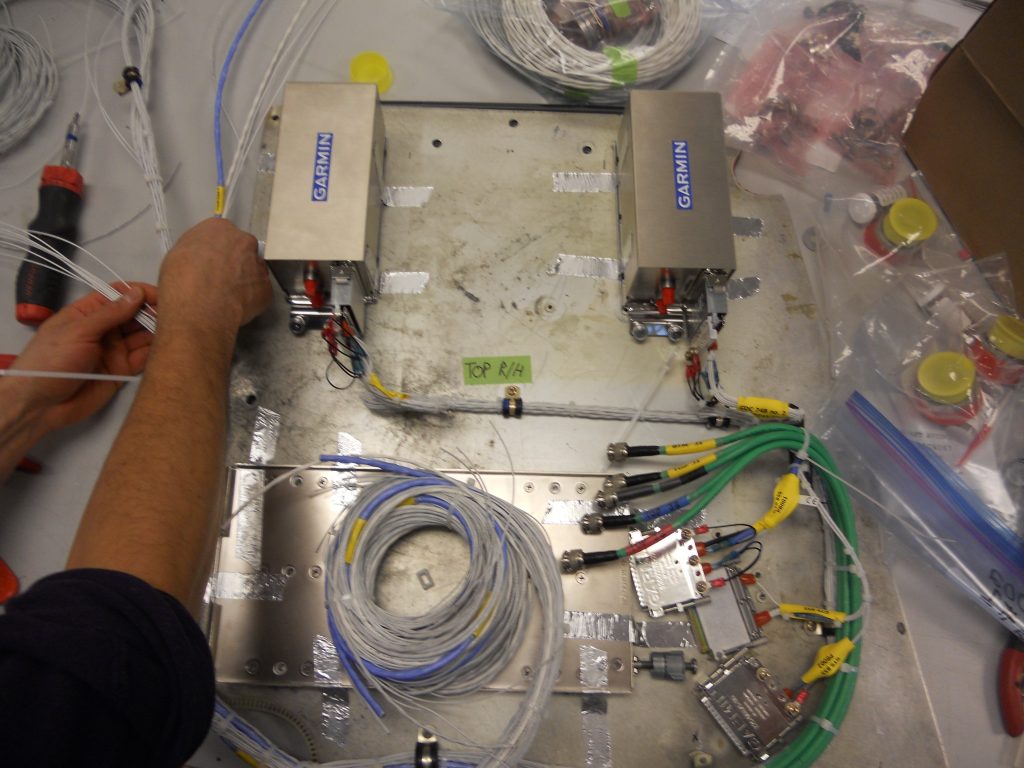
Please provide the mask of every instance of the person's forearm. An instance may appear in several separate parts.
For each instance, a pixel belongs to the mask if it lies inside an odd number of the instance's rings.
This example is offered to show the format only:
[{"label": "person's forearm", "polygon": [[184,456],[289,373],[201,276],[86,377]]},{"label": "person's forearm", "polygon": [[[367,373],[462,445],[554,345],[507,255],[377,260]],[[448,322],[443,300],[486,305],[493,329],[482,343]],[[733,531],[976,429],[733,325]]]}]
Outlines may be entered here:
[{"label": "person's forearm", "polygon": [[29,379],[0,379],[0,402],[3,406],[0,410],[0,483],[5,481],[25,454],[41,436],[39,415],[29,405],[28,388],[31,384]]},{"label": "person's forearm", "polygon": [[132,574],[181,600],[191,611],[197,611],[207,575],[206,568],[216,533],[216,509],[222,490],[226,421],[226,393],[234,335],[177,328],[158,333],[137,398],[104,466],[82,520],[68,560],[68,567],[108,568]]}]

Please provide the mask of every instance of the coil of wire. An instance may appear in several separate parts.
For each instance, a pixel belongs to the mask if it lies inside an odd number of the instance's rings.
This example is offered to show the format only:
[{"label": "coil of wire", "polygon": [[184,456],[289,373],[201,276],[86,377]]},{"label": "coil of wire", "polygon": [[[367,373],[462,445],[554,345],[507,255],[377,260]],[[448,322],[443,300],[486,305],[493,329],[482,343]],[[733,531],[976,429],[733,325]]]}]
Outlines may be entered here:
[{"label": "coil of wire", "polygon": [[53,103],[56,96],[59,78],[56,64],[51,54],[29,33],[4,25],[0,30],[0,155],[4,154],[28,135]]},{"label": "coil of wire", "polygon": [[[585,3],[561,0],[553,5],[571,7],[566,14],[569,23],[559,23],[551,3],[544,0],[495,0],[491,2],[467,2],[463,8],[467,19],[492,52],[527,78],[566,97],[598,103],[622,103],[626,98],[629,88],[659,88],[676,76],[695,54],[701,42],[702,13],[700,0],[591,0]],[[636,17],[635,34],[628,40],[619,42],[614,38],[617,24],[624,11]],[[592,23],[581,23],[581,12],[598,20]],[[583,6],[582,11],[573,11],[572,6]]]},{"label": "coil of wire", "polygon": [[[540,525],[526,513],[493,496],[434,473],[356,457],[322,456],[321,460],[375,466],[390,471],[362,491],[342,521],[326,557],[326,599],[329,629],[341,662],[361,695],[379,716],[384,712],[368,689],[368,682],[403,712],[402,704],[467,694],[480,689],[505,668],[521,646],[535,593],[543,618],[542,636],[529,688],[483,766],[516,765],[532,741],[559,672],[563,641],[561,580],[551,547]],[[376,581],[386,554],[399,540],[420,529],[441,527],[463,536],[469,548],[470,564],[459,584],[437,606],[418,616],[402,616],[384,609],[375,598]]]}]

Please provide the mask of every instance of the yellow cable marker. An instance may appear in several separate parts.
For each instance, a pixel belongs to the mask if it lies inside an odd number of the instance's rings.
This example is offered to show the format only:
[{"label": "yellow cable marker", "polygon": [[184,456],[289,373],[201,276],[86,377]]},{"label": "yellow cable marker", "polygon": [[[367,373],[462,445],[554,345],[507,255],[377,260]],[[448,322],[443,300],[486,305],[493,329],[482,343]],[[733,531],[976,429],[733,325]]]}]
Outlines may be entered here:
[{"label": "yellow cable marker", "polygon": [[376,373],[371,373],[369,381],[371,385],[391,399],[407,399],[408,395],[404,393],[387,389],[382,383]]},{"label": "yellow cable marker", "polygon": [[664,447],[663,455],[679,455],[703,452],[717,447],[717,440],[710,439],[704,441],[689,443],[669,445]]},{"label": "yellow cable marker", "polygon": [[665,474],[667,478],[676,478],[688,474],[709,464],[717,459],[717,454],[712,453],[683,465],[667,470]]},{"label": "yellow cable marker", "polygon": [[847,615],[843,612],[817,607],[797,604],[781,603],[777,606],[780,612],[784,617],[799,620],[806,620],[824,622],[843,623]]},{"label": "yellow cable marker", "polygon": [[818,650],[813,665],[802,675],[801,679],[804,684],[809,684],[821,678],[833,676],[841,667],[849,655],[856,646],[850,638],[844,638],[834,643],[823,646]]},{"label": "yellow cable marker", "polygon": [[364,519],[358,519],[353,525],[353,529],[346,547],[345,559],[346,565],[350,565],[354,559],[354,555],[357,543],[366,522]]},{"label": "yellow cable marker", "polygon": [[783,401],[771,398],[755,397],[738,397],[738,410],[749,413],[761,419],[783,419],[789,417],[789,405]]},{"label": "yellow cable marker", "polygon": [[774,527],[786,519],[796,507],[799,502],[800,489],[799,478],[792,472],[788,472],[778,480],[774,491],[771,509],[759,520],[754,525],[755,530],[759,533]]},{"label": "yellow cable marker", "polygon": [[215,217],[223,217],[225,206],[225,187],[219,184],[216,188],[215,206],[214,213]]}]

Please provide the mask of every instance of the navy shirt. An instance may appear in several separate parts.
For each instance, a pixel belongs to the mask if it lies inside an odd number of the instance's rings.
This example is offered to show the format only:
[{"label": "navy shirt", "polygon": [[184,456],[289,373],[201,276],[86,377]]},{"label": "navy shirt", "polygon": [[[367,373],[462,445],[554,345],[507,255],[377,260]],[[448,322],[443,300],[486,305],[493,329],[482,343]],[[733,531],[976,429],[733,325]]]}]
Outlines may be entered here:
[{"label": "navy shirt", "polygon": [[0,617],[0,756],[9,765],[59,766],[78,765],[180,767],[198,747],[208,731],[212,719],[214,696],[213,663],[207,642],[196,622],[178,600],[133,576],[113,571],[82,568],[46,577],[7,604],[7,615]]}]

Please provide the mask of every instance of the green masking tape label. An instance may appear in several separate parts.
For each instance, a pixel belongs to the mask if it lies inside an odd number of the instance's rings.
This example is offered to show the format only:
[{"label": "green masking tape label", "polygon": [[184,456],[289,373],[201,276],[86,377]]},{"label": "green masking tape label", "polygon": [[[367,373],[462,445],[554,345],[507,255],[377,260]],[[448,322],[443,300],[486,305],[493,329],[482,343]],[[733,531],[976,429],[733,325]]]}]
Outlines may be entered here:
[{"label": "green masking tape label", "polygon": [[612,65],[612,76],[615,81],[624,84],[630,84],[636,82],[638,74],[638,62],[631,54],[619,48],[612,46],[606,46],[602,51],[610,61]]},{"label": "green masking tape label", "polygon": [[615,16],[619,18],[627,18],[631,15],[630,0],[610,0],[609,5]]},{"label": "green masking tape label", "polygon": [[495,357],[484,357],[462,358],[464,383],[468,385],[518,384],[532,383],[532,373],[531,358],[527,356],[499,356]]}]

